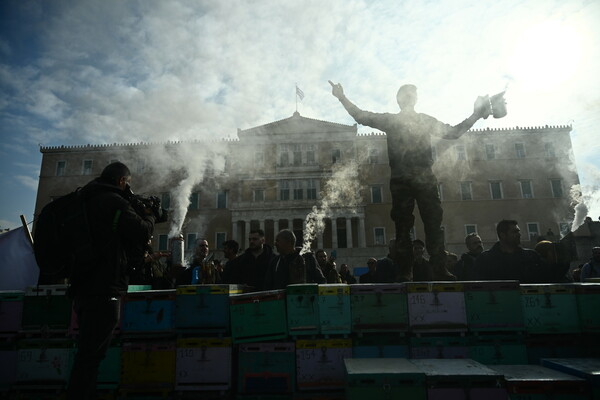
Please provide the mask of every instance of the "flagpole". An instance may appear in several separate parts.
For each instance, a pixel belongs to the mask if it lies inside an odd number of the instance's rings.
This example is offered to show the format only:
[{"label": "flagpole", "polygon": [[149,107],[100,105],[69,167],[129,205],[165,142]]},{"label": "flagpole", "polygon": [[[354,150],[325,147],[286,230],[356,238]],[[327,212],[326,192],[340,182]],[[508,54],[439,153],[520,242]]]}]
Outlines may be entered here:
[{"label": "flagpole", "polygon": [[297,95],[297,83],[295,83],[295,98],[296,110],[295,110],[297,114],[298,107],[297,106],[298,93]]},{"label": "flagpole", "polygon": [[24,215],[21,214],[20,217],[22,224],[26,232],[27,239],[28,239],[31,244],[32,246],[33,244],[33,239],[30,231],[27,225],[27,222]]}]

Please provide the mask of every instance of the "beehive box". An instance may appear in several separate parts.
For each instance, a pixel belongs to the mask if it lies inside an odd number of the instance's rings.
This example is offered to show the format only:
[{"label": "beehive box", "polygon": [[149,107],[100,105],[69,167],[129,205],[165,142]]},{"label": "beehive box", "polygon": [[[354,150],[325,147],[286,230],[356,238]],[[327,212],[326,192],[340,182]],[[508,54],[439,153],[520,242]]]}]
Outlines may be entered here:
[{"label": "beehive box", "polygon": [[473,332],[496,331],[522,331],[525,329],[521,301],[521,295],[519,281],[475,281],[473,282],[464,282],[465,301],[468,329]]},{"label": "beehive box", "polygon": [[476,335],[469,338],[469,358],[486,365],[509,364],[521,365],[528,363],[528,354],[523,335],[518,333],[512,334],[500,334]]},{"label": "beehive box", "polygon": [[346,284],[323,284],[319,286],[319,310],[320,330],[321,334],[351,334],[351,317],[350,294],[350,287]]},{"label": "beehive box", "polygon": [[439,335],[432,336],[412,337],[409,339],[410,345],[410,357],[413,359],[464,359],[468,358],[469,352],[468,341],[466,337],[455,334],[443,336]]},{"label": "beehive box", "polygon": [[117,341],[113,341],[107,350],[105,358],[101,362],[99,366],[97,381],[97,387],[100,389],[116,389],[120,383],[121,375],[121,344]]},{"label": "beehive box", "polygon": [[581,378],[586,380],[589,386],[591,393],[591,398],[595,400],[600,399],[600,358],[549,358],[541,360],[541,365],[561,372]]},{"label": "beehive box", "polygon": [[175,382],[175,363],[176,359],[175,346],[175,342],[162,340],[163,341],[147,341],[125,342],[122,344],[121,355],[122,364],[121,369],[121,387],[132,389],[165,388],[172,389]]},{"label": "beehive box", "polygon": [[408,339],[400,334],[382,333],[376,333],[353,338],[353,358],[409,358],[409,352]]},{"label": "beehive box", "polygon": [[385,400],[400,399],[423,400],[427,399],[425,383],[425,375],[421,369],[417,367],[410,361],[404,358],[374,359],[345,359],[346,382],[346,400]]},{"label": "beehive box", "polygon": [[574,335],[549,335],[527,335],[526,340],[525,338],[529,364],[540,364],[540,360],[544,358],[563,358],[580,357],[582,354],[586,354],[586,349],[580,349],[580,338]]},{"label": "beehive box", "polygon": [[344,359],[352,357],[352,339],[316,339],[314,340],[298,340],[296,343],[296,368],[297,386],[299,390],[328,390],[343,389],[345,385]]},{"label": "beehive box", "polygon": [[23,309],[24,296],[25,292],[23,291],[0,291],[0,335],[12,334],[21,330]]},{"label": "beehive box", "polygon": [[188,331],[193,333],[218,334],[228,334],[230,331],[230,311],[229,296],[233,294],[239,294],[244,292],[244,285],[224,285],[192,285],[180,286],[176,289],[175,310],[175,328],[179,331]]},{"label": "beehive box", "polygon": [[232,336],[234,343],[253,342],[258,342],[267,340],[282,339],[287,337],[287,330],[286,305],[285,290],[266,291],[234,295],[230,295],[230,307]]},{"label": "beehive box", "polygon": [[70,375],[72,365],[75,352],[74,343],[71,339],[25,339],[18,342],[17,361],[17,376],[16,378],[18,383],[54,383],[63,384],[67,382]]},{"label": "beehive box", "polygon": [[352,332],[386,332],[390,331],[397,332],[408,330],[408,313],[406,287],[404,284],[359,284],[350,286],[351,309],[352,319]]},{"label": "beehive box", "polygon": [[522,305],[525,322],[525,328],[528,333],[533,334],[570,333],[577,333],[581,332],[575,292],[575,285],[569,284],[527,284],[521,286],[521,293]]},{"label": "beehive box", "polygon": [[427,400],[506,400],[507,395],[505,387],[500,387],[503,381],[501,374],[475,361],[468,359],[420,359],[418,360],[410,360],[426,374]]},{"label": "beehive box", "polygon": [[464,287],[462,283],[440,282],[411,282],[406,284],[409,319],[409,329],[414,332],[448,332],[452,331],[459,332],[467,330],[467,322],[465,306]]},{"label": "beehive box", "polygon": [[193,338],[181,338],[177,340],[176,376],[175,387],[176,390],[185,391],[195,390],[200,391],[209,391],[230,390],[232,382],[232,343],[231,338],[205,337],[195,337]]},{"label": "beehive box", "polygon": [[538,365],[496,365],[491,368],[503,375],[509,397],[510,400],[582,400],[589,399],[589,394],[587,382],[583,379],[548,368]]},{"label": "beehive box", "polygon": [[238,392],[248,394],[255,394],[290,393],[294,391],[295,385],[295,348],[294,343],[247,343],[239,345],[238,362]]},{"label": "beehive box", "polygon": [[152,290],[146,291],[129,292],[124,298],[123,303],[123,312],[121,326],[121,331],[125,334],[154,333],[167,333],[172,332],[174,327],[175,309],[175,290]]},{"label": "beehive box", "polygon": [[582,283],[575,287],[579,320],[582,332],[587,333],[600,333],[600,306],[600,283]]},{"label": "beehive box", "polygon": [[52,331],[66,331],[71,321],[72,302],[67,296],[67,285],[40,285],[36,287],[30,287],[26,289],[24,298],[22,324],[23,330],[34,331],[42,329]]},{"label": "beehive box", "polygon": [[11,386],[15,384],[17,373],[17,365],[18,353],[15,344],[11,343],[0,344],[0,392],[8,392]]},{"label": "beehive box", "polygon": [[298,284],[288,285],[286,289],[287,316],[288,332],[290,336],[311,335],[318,334],[320,330],[319,319],[319,289],[318,284]]}]

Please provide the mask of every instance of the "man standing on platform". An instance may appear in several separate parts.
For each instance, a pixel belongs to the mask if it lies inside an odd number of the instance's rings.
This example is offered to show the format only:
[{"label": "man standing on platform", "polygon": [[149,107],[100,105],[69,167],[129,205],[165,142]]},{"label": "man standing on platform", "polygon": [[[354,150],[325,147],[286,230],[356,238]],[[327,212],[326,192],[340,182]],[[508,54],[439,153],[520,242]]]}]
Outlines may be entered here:
[{"label": "man standing on platform", "polygon": [[390,189],[392,197],[391,217],[396,226],[396,252],[393,256],[400,267],[400,280],[408,281],[412,279],[413,258],[410,231],[414,224],[414,204],[418,205],[425,230],[427,250],[430,256],[435,280],[446,280],[456,278],[446,270],[445,263],[446,257],[441,227],[443,212],[438,191],[438,182],[432,171],[431,135],[446,139],[456,139],[469,130],[479,118],[487,118],[490,113],[489,101],[487,97],[480,97],[476,100],[473,114],[456,126],[445,124],[428,115],[416,112],[414,108],[417,101],[417,87],[410,84],[401,86],[397,94],[397,101],[401,110],[398,114],[378,113],[361,110],[347,98],[341,85],[329,81],[332,87],[332,93],[342,104],[346,110],[358,123],[378,129],[386,133],[389,161],[391,170]]}]

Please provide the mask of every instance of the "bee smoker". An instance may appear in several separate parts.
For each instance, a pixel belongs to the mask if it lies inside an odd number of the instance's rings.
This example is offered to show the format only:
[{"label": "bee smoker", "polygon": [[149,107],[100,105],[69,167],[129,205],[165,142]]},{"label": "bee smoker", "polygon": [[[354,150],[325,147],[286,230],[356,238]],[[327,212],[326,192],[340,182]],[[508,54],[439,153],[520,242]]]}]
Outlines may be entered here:
[{"label": "bee smoker", "polygon": [[182,233],[177,236],[170,238],[171,258],[171,266],[184,266],[184,239]]}]

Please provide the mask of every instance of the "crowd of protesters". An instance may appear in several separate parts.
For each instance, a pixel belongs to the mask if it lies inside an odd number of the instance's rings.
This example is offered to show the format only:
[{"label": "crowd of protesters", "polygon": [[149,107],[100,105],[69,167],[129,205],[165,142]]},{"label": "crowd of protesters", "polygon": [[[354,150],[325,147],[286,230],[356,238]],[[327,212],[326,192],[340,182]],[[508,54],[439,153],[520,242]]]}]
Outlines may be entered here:
[{"label": "crowd of protesters", "polygon": [[[216,260],[208,260],[208,240],[198,239],[192,263],[186,269],[170,275],[172,286],[199,283],[198,273],[207,273],[201,266],[207,263],[212,270],[210,283],[239,284],[250,286],[258,290],[284,289],[288,284],[305,283],[387,283],[413,281],[437,281],[434,270],[425,253],[426,245],[420,238],[413,241],[412,279],[406,279],[406,267],[401,268],[392,257],[396,245],[394,240],[390,240],[388,256],[379,259],[372,257],[366,260],[366,268],[356,269],[362,273],[355,276],[348,264],[337,265],[335,257],[330,256],[325,249],[301,254],[295,234],[287,229],[278,232],[275,239],[275,250],[265,242],[265,232],[259,229],[249,232],[248,248],[240,252],[240,245],[232,239],[223,244],[224,259],[220,262]],[[498,241],[489,249],[485,250],[481,237],[476,233],[469,233],[465,239],[465,252],[459,256],[446,250],[446,269],[451,273],[446,280],[468,281],[473,280],[517,280],[523,283],[559,283],[583,280],[600,276],[600,247],[595,247],[592,252],[592,259],[573,274],[570,270],[570,261],[561,255],[559,243],[548,240],[540,240],[532,250],[521,246],[521,234],[517,220],[502,220],[497,225],[496,230]]]}]

